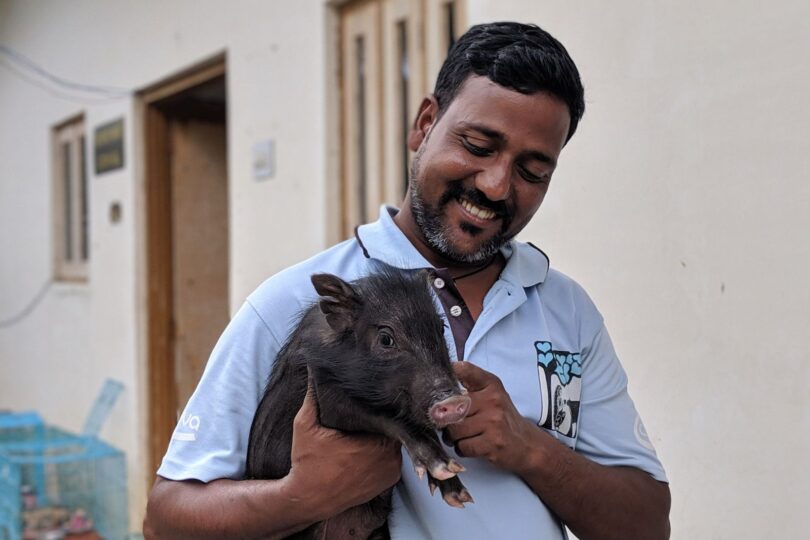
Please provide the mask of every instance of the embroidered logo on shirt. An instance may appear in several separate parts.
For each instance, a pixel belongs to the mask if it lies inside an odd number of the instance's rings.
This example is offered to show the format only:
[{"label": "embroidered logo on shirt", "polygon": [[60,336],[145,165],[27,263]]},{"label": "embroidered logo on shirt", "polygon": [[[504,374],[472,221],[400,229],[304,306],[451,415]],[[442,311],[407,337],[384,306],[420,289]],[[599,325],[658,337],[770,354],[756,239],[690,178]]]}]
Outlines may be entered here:
[{"label": "embroidered logo on shirt", "polygon": [[196,441],[196,434],[189,431],[180,431],[183,429],[196,431],[199,431],[201,421],[199,416],[184,413],[181,417],[172,438],[179,441]]},{"label": "embroidered logo on shirt", "polygon": [[576,437],[581,393],[582,360],[580,353],[553,350],[551,342],[545,341],[538,341],[534,343],[537,354],[537,362],[541,393],[542,410],[540,416],[539,426],[552,430],[571,438]]}]

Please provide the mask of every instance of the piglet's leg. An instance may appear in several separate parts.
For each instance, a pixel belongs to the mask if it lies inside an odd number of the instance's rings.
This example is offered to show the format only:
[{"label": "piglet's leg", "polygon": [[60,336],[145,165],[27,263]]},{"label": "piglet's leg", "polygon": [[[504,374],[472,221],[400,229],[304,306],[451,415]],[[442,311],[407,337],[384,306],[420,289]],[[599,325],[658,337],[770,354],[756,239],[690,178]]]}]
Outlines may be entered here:
[{"label": "piglet's leg", "polygon": [[426,473],[436,479],[443,480],[453,477],[465,470],[463,466],[447,455],[434,432],[426,431],[419,436],[415,436],[408,432],[401,432],[397,436],[408,452],[414,465],[416,473],[421,477]]},{"label": "piglet's leg", "polygon": [[473,499],[469,492],[458,477],[457,473],[464,471],[463,467],[447,455],[434,433],[431,432],[424,437],[408,442],[402,438],[403,444],[410,454],[416,471],[420,478],[427,472],[428,484],[432,495],[438,487],[445,502],[451,506],[464,509],[464,503],[474,503]]},{"label": "piglet's leg", "polygon": [[355,410],[352,415],[342,414],[338,407],[333,407],[329,418],[324,414],[326,410],[321,412],[322,424],[327,425],[328,420],[340,418],[340,422],[335,422],[331,427],[352,431],[368,431],[380,433],[401,442],[408,452],[413,462],[416,473],[421,477],[428,473],[435,478],[441,480],[453,477],[465,469],[457,462],[449,457],[434,431],[430,429],[416,429],[385,419],[365,414]]},{"label": "piglet's leg", "polygon": [[[440,442],[435,431],[428,429],[416,429],[360,411],[341,400],[332,399],[330,408],[320,408],[320,422],[326,426],[352,432],[363,431],[379,433],[401,442],[411,457],[416,472],[421,478],[428,474],[428,481],[432,491],[439,487],[446,502],[453,506],[463,506],[463,502],[472,502],[472,498],[456,475],[464,471],[464,467],[449,456]],[[449,480],[454,480],[447,484],[442,483]],[[319,387],[319,397],[322,392]]]}]

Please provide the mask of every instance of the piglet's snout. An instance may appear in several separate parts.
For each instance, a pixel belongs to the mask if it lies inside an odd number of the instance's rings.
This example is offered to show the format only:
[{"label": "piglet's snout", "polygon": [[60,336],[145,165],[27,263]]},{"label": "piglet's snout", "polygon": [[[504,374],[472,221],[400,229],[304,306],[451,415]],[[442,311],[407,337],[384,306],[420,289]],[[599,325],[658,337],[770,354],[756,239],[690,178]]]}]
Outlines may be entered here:
[{"label": "piglet's snout", "polygon": [[470,398],[466,395],[455,395],[434,404],[430,409],[429,414],[431,419],[437,427],[441,428],[461,421],[467,414],[469,410],[471,402]]}]

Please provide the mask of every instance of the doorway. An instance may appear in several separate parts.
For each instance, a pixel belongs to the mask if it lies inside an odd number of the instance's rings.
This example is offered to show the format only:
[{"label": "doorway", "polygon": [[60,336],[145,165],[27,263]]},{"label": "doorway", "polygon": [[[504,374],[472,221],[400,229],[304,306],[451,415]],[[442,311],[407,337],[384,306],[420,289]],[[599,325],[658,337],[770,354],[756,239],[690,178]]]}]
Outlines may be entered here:
[{"label": "doorway", "polygon": [[227,112],[225,59],[216,59],[141,92],[144,114],[147,317],[149,437],[149,474],[157,470],[179,416],[197,384],[213,347],[229,319],[229,260],[227,150]]}]

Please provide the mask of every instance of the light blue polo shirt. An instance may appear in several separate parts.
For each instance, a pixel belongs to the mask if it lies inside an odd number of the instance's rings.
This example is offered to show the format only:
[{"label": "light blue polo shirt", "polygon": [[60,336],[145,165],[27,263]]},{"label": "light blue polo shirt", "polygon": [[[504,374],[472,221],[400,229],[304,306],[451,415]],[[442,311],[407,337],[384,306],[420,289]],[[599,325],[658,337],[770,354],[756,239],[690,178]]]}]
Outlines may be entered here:
[{"label": "light blue polo shirt", "polygon": [[[483,308],[464,346],[465,359],[499,376],[520,413],[563,443],[595,462],[611,466],[631,466],[645,471],[658,480],[666,482],[666,476],[627,391],[627,380],[598,311],[580,285],[549,267],[546,255],[531,245],[513,241],[502,249],[508,263],[484,299]],[[201,380],[178,424],[158,474],[173,480],[195,479],[206,482],[220,478],[240,479],[244,476],[246,451],[251,424],[275,358],[302,313],[317,297],[310,280],[312,273],[330,272],[350,281],[368,274],[381,262],[404,269],[432,268],[392,221],[393,208],[382,207],[379,221],[359,227],[356,239],[346,241],[268,279],[248,297],[215,346]],[[476,501],[462,510],[447,506],[438,495],[431,498],[426,480],[419,480],[405,451],[401,480],[394,492],[394,505],[389,521],[392,539],[445,538],[490,539],[560,539],[566,536],[558,519],[519,477],[496,469],[483,459],[455,457],[468,469],[460,476]],[[450,358],[457,356],[450,325],[445,326]]]}]

